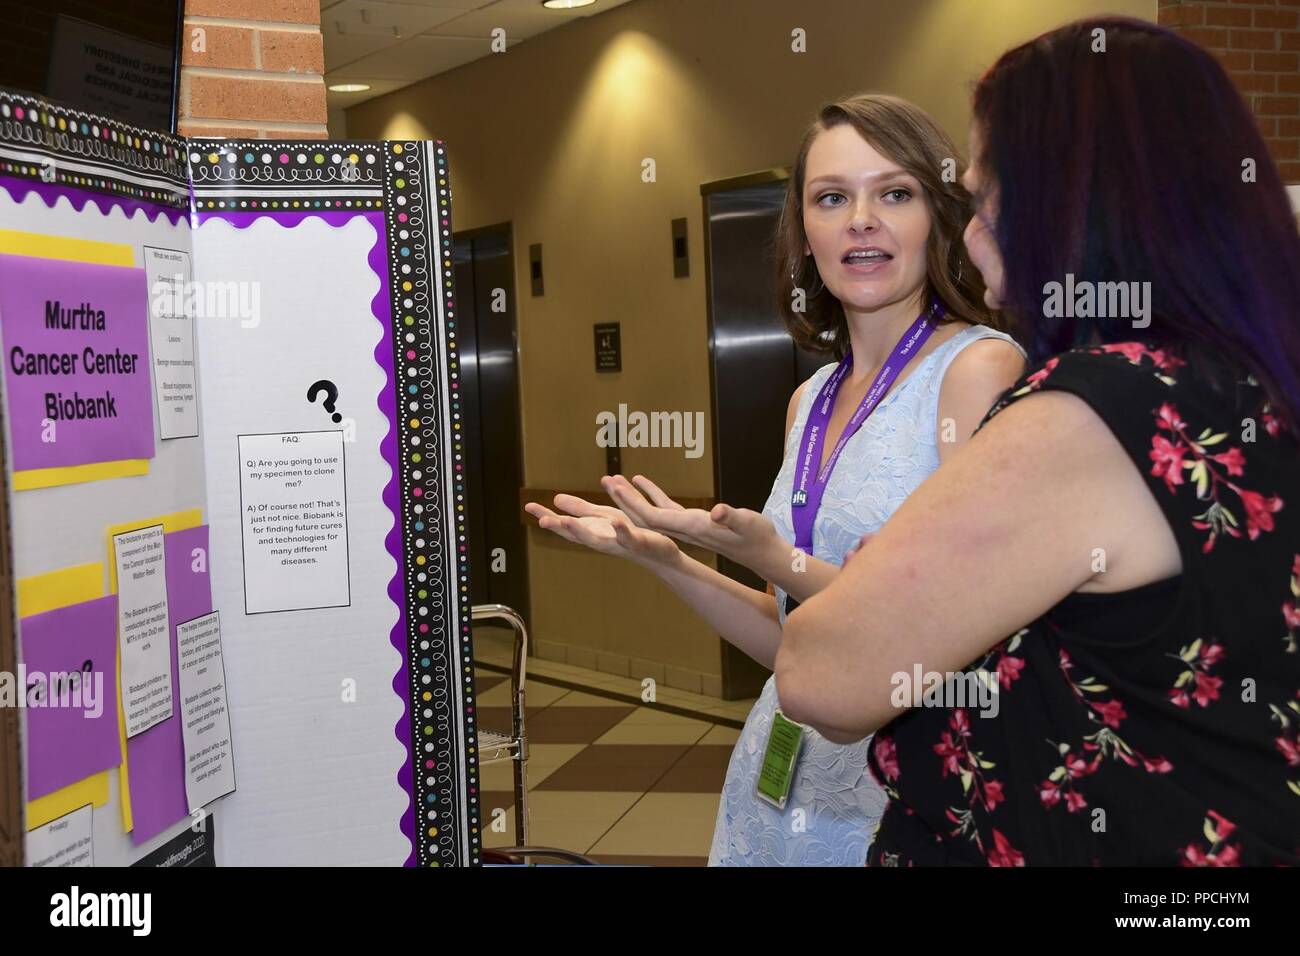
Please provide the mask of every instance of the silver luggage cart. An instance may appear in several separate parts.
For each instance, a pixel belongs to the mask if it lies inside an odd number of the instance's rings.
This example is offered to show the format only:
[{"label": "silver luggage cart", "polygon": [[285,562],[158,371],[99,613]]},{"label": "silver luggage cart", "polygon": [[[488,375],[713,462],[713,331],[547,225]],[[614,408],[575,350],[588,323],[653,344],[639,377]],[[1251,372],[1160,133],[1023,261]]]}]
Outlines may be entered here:
[{"label": "silver luggage cart", "polygon": [[478,728],[479,766],[506,760],[513,761],[514,798],[516,818],[516,846],[483,850],[482,859],[485,864],[504,865],[538,865],[538,861],[551,860],[555,864],[595,865],[595,861],[579,853],[552,847],[533,847],[528,845],[528,804],[526,766],[528,755],[528,745],[525,724],[525,690],[528,642],[527,631],[521,616],[512,608],[499,604],[474,605],[471,610],[471,622],[501,621],[511,627],[515,635],[510,674],[511,702],[511,726],[508,732]]},{"label": "silver luggage cart", "polygon": [[525,690],[528,643],[527,631],[522,618],[514,609],[501,604],[474,605],[471,610],[472,623],[495,621],[506,623],[515,632],[510,677],[511,725],[508,731],[478,726],[478,750],[480,767],[507,760],[513,761],[514,800],[516,817],[516,838],[518,847],[526,847],[528,843],[528,813],[526,771],[528,748],[525,724]]}]

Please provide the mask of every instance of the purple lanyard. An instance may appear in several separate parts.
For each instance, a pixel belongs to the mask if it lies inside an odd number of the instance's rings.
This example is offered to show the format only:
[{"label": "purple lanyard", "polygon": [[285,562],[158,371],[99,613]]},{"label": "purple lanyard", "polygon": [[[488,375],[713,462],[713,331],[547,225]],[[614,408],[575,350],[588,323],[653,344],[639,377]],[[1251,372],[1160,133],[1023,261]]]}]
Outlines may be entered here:
[{"label": "purple lanyard", "polygon": [[839,439],[824,467],[812,478],[813,469],[820,458],[820,441],[828,425],[839,388],[852,368],[853,360],[851,349],[821,388],[805,422],[799,459],[799,473],[791,501],[795,546],[806,554],[812,554],[813,527],[829,477],[843,448],[886,394],[913,353],[923,347],[944,311],[941,303],[936,299],[927,312],[921,314],[895,345]]}]

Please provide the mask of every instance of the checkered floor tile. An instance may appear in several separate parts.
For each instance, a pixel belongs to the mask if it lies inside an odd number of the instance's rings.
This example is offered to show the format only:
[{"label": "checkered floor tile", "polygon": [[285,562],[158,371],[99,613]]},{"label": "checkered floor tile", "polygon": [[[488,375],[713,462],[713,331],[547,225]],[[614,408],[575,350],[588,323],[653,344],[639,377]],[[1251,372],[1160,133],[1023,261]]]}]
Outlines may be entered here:
[{"label": "checkered floor tile", "polygon": [[[689,716],[606,694],[569,689],[531,676],[526,687],[526,730],[531,748],[526,767],[529,798],[529,844],[575,850],[606,864],[700,866],[706,863],[726,767],[739,730],[703,715]],[[512,762],[504,761],[481,767],[479,801],[485,848],[515,845]],[[504,674],[481,667],[475,670],[479,724],[484,729],[507,731],[510,725],[509,680]]]}]

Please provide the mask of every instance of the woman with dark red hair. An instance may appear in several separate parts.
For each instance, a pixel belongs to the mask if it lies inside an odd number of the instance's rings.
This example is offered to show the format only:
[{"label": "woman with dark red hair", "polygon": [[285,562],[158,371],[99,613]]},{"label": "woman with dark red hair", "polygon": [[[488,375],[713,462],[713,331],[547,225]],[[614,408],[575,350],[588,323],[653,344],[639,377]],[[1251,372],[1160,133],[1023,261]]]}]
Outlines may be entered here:
[{"label": "woman with dark red hair", "polygon": [[[1300,863],[1300,319],[1300,244],[1282,183],[1248,110],[1214,58],[1177,35],[1142,21],[1109,18],[1073,23],[1006,53],[976,87],[967,182],[977,205],[965,242],[987,285],[987,302],[1015,318],[1036,365],[999,400],[972,439],[922,484],[831,583],[788,616],[776,662],[777,687],[786,713],[839,742],[874,734],[869,764],[891,799],[872,846],[869,863],[1267,865]],[[969,689],[995,690],[993,706],[971,706]]]}]

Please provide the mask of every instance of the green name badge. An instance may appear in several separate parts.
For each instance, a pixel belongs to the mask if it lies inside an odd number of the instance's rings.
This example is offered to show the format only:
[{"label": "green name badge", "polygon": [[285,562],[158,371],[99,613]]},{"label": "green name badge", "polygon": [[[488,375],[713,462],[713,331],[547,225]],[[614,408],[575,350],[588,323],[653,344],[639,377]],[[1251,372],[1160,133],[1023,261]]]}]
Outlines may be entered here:
[{"label": "green name badge", "polygon": [[758,797],[780,809],[785,809],[793,779],[793,772],[798,758],[803,736],[803,726],[786,718],[778,708],[774,714],[756,790]]}]

